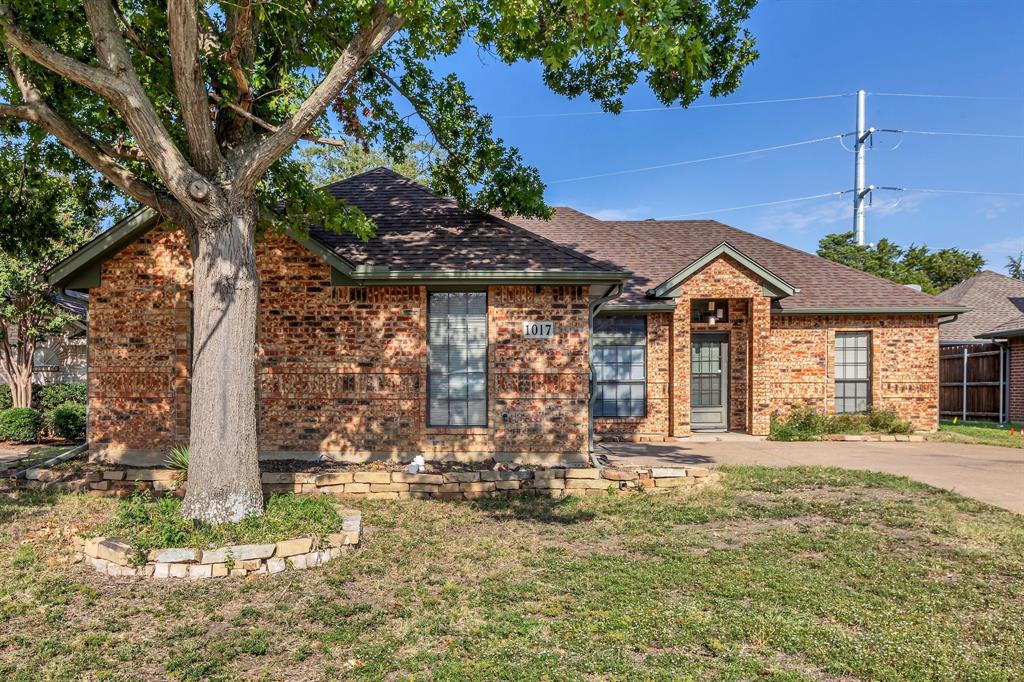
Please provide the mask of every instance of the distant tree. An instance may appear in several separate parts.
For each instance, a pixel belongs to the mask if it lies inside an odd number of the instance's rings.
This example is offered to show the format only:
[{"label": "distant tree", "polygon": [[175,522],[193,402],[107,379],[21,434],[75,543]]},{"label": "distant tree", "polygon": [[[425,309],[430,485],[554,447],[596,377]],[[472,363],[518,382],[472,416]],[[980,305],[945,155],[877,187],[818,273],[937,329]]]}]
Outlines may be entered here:
[{"label": "distant tree", "polygon": [[1008,257],[1008,262],[1006,268],[1010,277],[1024,281],[1024,250],[1015,257],[1013,256]]},{"label": "distant tree", "polygon": [[879,240],[874,246],[856,244],[855,235],[853,231],[826,235],[819,242],[818,255],[833,261],[903,284],[919,285],[926,293],[939,293],[979,273],[985,262],[980,253],[953,248],[948,248],[932,251],[925,245],[911,245],[905,248],[884,238]]},{"label": "distant tree", "polygon": [[404,158],[394,161],[382,151],[353,141],[350,145],[340,146],[324,146],[311,144],[298,149],[295,156],[305,170],[310,181],[317,187],[341,180],[380,167],[385,167],[422,184],[429,185],[431,168],[441,158],[436,146],[424,141],[411,142],[405,147]]},{"label": "distant tree", "polygon": [[0,148],[0,293],[0,378],[10,386],[14,407],[30,407],[33,357],[40,342],[61,333],[74,318],[56,304],[56,292],[42,278],[47,269],[65,257],[92,235],[98,220],[94,211],[103,204],[98,201],[104,194],[90,174],[76,176],[53,171],[55,158],[45,144],[31,142],[23,137],[7,137]]}]

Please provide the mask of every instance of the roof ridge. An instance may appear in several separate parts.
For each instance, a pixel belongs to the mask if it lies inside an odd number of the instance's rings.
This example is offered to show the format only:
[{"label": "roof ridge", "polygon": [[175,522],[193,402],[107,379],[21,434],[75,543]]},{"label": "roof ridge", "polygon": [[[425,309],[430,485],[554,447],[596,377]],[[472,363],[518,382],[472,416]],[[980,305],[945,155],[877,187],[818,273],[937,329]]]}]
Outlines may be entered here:
[{"label": "roof ridge", "polygon": [[669,221],[652,220],[617,221],[613,222],[645,223],[649,224],[682,223],[688,224],[707,223],[713,223],[735,233],[740,233],[799,255],[813,258],[833,266],[837,266],[858,274],[873,278],[888,285],[906,288],[919,294],[937,299],[936,295],[910,289],[905,285],[865,271],[823,257],[815,253],[811,253],[739,228],[712,219],[711,220]]},{"label": "roof ridge", "polygon": [[530,230],[498,216],[490,212],[482,212],[487,216],[522,233],[528,238],[555,249],[582,262],[597,265],[610,271],[628,272],[621,268],[612,264],[607,264],[571,248],[537,234]]}]

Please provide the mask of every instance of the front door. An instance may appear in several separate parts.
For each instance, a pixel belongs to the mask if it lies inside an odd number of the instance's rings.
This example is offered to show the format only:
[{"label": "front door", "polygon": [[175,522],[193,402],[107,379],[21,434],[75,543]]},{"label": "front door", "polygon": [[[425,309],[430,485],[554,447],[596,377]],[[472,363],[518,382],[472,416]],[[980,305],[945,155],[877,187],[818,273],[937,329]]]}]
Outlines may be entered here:
[{"label": "front door", "polygon": [[692,338],[691,352],[691,430],[726,430],[728,426],[728,334],[694,334]]}]

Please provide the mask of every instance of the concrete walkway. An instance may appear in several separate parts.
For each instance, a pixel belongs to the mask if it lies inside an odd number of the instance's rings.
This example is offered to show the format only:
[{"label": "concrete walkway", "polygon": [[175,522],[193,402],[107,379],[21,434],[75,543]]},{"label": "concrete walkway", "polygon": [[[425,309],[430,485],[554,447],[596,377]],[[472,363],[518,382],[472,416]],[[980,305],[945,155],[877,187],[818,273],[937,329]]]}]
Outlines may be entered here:
[{"label": "concrete walkway", "polygon": [[663,466],[768,465],[772,466],[815,465],[876,471],[904,476],[1020,513],[1024,513],[1024,450],[992,446],[948,443],[858,442],[807,442],[785,443],[767,441],[681,442],[673,443],[602,443],[614,465]]}]

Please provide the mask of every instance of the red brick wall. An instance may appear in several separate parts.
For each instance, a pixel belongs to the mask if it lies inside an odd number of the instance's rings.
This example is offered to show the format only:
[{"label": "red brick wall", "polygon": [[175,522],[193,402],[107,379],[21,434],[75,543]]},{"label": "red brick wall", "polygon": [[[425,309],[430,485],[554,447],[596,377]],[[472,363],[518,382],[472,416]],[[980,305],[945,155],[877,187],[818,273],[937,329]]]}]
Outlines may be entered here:
[{"label": "red brick wall", "polygon": [[1009,340],[1009,391],[1008,410],[1009,420],[1024,424],[1024,337],[1018,337]]},{"label": "red brick wall", "polygon": [[938,420],[938,329],[936,316],[791,316],[777,315],[772,318],[769,357],[771,392],[770,413],[784,414],[797,404],[830,413],[834,413],[834,345],[836,331],[869,331],[871,335],[871,374],[872,404],[879,408],[892,408],[918,430],[935,430]]},{"label": "red brick wall", "polygon": [[[258,341],[261,454],[281,457],[323,454],[339,459],[408,458],[420,453],[439,458],[471,459],[485,457],[546,460],[584,457],[586,453],[588,302],[586,287],[488,287],[489,379],[489,420],[487,428],[426,428],[426,336],[427,290],[423,287],[331,287],[329,267],[290,238],[279,238],[260,245],[256,258],[262,282]],[[90,440],[112,455],[131,450],[158,452],[187,439],[188,307],[188,256],[181,233],[153,233],[104,264],[102,287],[93,290],[90,324],[91,373]],[[552,320],[558,332],[552,340],[526,340],[520,335],[523,320]],[[111,375],[119,357],[129,370]]]},{"label": "red brick wall", "polygon": [[126,450],[164,450],[187,439],[188,387],[188,329],[190,322],[189,258],[182,233],[154,230],[102,265],[102,285],[90,291],[88,323],[88,376],[89,392],[88,431],[91,445],[115,455]]},{"label": "red brick wall", "polygon": [[670,421],[670,361],[672,330],[672,313],[647,313],[647,382],[646,391],[647,413],[644,418],[595,418],[595,433],[608,434],[658,435],[667,435]]},{"label": "red brick wall", "polygon": [[[784,414],[796,406],[807,406],[823,412],[834,413],[834,332],[866,330],[872,332],[872,402],[879,407],[891,407],[920,430],[935,430],[937,422],[938,380],[938,346],[937,319],[933,316],[899,316],[837,317],[772,315],[758,276],[727,257],[718,258],[684,284],[669,325],[661,321],[668,313],[649,314],[648,377],[675,376],[669,383],[673,398],[656,405],[645,420],[596,419],[595,429],[604,435],[625,434],[632,436],[686,436],[689,432],[690,407],[689,360],[691,333],[706,330],[730,334],[730,429],[766,434],[772,414]],[[729,299],[729,321],[713,326],[690,322],[690,300],[694,298]]]}]

